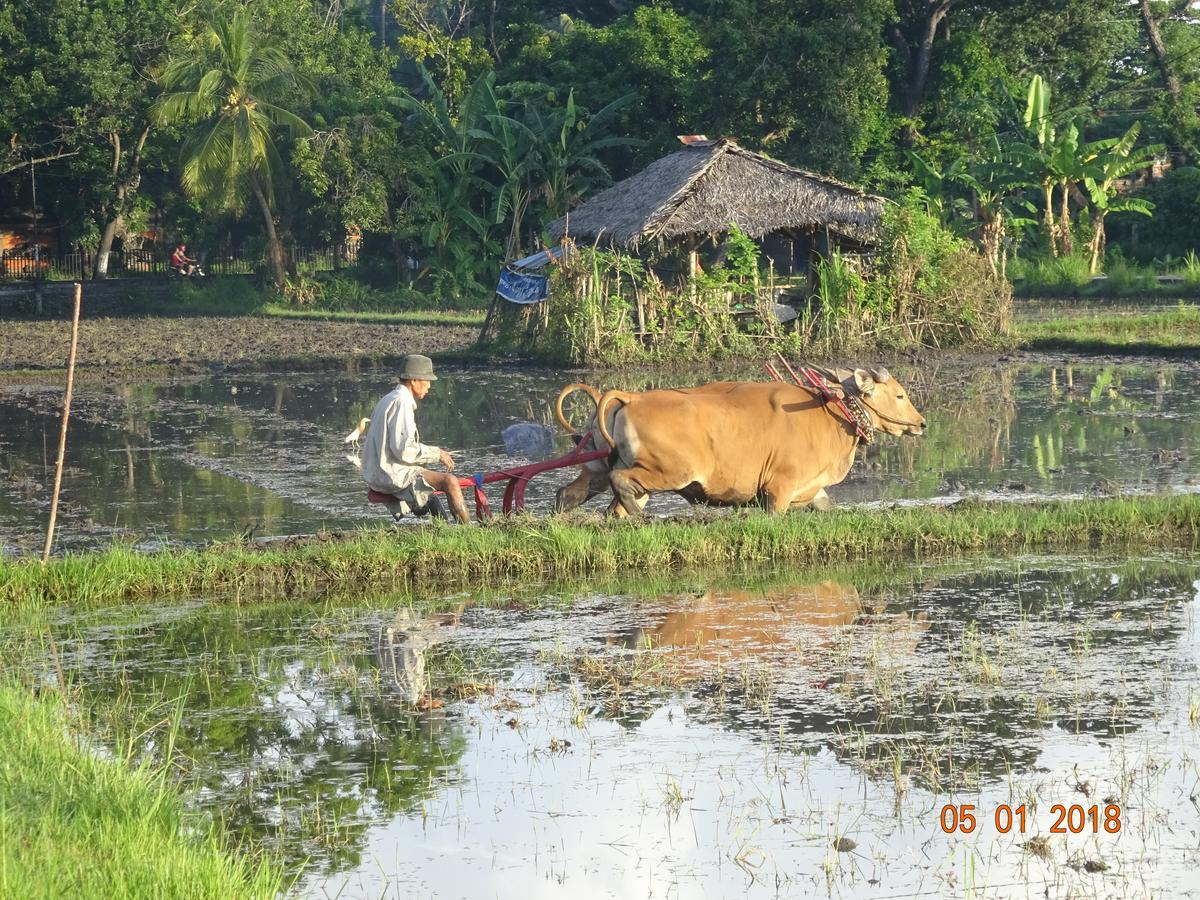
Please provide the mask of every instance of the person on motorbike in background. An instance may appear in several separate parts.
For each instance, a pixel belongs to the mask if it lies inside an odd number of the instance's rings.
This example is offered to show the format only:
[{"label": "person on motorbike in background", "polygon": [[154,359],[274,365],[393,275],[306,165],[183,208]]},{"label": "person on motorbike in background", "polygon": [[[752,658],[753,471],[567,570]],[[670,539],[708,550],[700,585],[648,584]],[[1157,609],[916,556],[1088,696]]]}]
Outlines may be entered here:
[{"label": "person on motorbike in background", "polygon": [[191,276],[195,271],[196,260],[188,257],[186,253],[186,244],[181,242],[177,246],[171,256],[170,264],[171,268],[177,271],[179,275],[187,276]]}]

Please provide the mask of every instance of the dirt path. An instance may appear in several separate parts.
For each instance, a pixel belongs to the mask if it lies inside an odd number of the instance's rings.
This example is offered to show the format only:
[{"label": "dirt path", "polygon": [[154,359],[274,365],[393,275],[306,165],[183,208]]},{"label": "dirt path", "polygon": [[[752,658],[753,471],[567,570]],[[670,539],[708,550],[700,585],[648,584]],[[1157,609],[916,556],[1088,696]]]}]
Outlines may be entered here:
[{"label": "dirt path", "polygon": [[[154,317],[89,319],[81,323],[77,366],[86,370],[123,370],[170,365],[184,370],[214,364],[239,369],[260,369],[283,365],[326,364],[337,365],[354,361],[383,362],[411,352],[432,353],[463,351],[471,345],[477,334],[476,326],[367,325],[358,323],[295,321],[246,316],[169,318]],[[0,321],[0,371],[65,369],[70,333],[68,321]]]}]

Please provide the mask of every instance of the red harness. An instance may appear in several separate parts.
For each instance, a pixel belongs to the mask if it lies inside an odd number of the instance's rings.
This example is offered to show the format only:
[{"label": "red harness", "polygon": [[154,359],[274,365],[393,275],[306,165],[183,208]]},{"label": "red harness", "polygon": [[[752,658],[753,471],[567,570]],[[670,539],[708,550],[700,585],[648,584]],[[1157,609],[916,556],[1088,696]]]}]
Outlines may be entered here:
[{"label": "red harness", "polygon": [[[798,386],[810,388],[816,392],[824,403],[833,402],[844,414],[848,423],[852,425],[858,439],[864,443],[871,443],[872,436],[859,424],[858,420],[849,409],[842,398],[829,389],[822,377],[810,367],[801,366],[800,372],[807,381],[807,385],[803,382],[782,354],[777,351],[776,355]],[[770,363],[765,363],[768,373],[777,381],[784,381]]]},{"label": "red harness", "polygon": [[[583,451],[583,447],[591,434],[584,434],[572,452],[554,459],[487,473],[477,473],[471,477],[461,477],[458,484],[463,488],[474,488],[476,519],[482,521],[492,518],[492,512],[482,486],[501,481],[507,481],[503,499],[503,513],[507,515],[524,510],[525,490],[530,480],[536,475],[546,471],[581,464],[609,456],[610,450]],[[396,496],[369,489],[368,500],[372,503],[384,503],[400,500]]]}]

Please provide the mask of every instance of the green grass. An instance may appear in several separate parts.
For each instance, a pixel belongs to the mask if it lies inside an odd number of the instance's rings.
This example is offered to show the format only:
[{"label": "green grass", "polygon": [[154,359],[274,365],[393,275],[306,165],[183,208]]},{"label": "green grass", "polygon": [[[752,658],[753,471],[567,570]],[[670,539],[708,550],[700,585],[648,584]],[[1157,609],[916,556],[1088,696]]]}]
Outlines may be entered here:
[{"label": "green grass", "polygon": [[755,511],[722,517],[640,522],[521,518],[483,527],[459,528],[440,524],[426,527],[377,529],[262,545],[224,544],[199,550],[141,554],[122,546],[91,554],[70,554],[42,566],[34,559],[0,560],[0,603],[98,605],[170,595],[215,594],[237,599],[323,590],[342,592],[396,588],[440,592],[458,587],[646,571],[666,572],[694,568],[749,570],[779,564],[828,564],[942,558],[984,550],[995,553],[1049,550],[1193,547],[1200,543],[1200,496],[1184,495],[1018,504],[963,502],[950,507],[913,507],[881,510],[851,509],[773,517]]},{"label": "green grass", "polygon": [[83,739],[71,736],[72,716],[59,699],[35,699],[28,690],[0,682],[0,896],[13,900],[177,898],[272,898],[280,892],[282,878],[266,863],[237,857],[222,847],[215,829],[189,818],[165,773],[100,754]]},{"label": "green grass", "polygon": [[1200,351],[1200,307],[1182,304],[1174,309],[1139,314],[1066,317],[1047,321],[1018,323],[1013,329],[1023,349],[1049,349],[1096,353],[1182,354]]},{"label": "green grass", "polygon": [[1017,259],[1011,263],[1008,274],[1014,280],[1014,296],[1028,298],[1085,297],[1110,298],[1185,297],[1192,298],[1200,296],[1200,262],[1193,257],[1181,268],[1163,273],[1174,278],[1159,282],[1157,269],[1136,265],[1114,256],[1106,262],[1102,276],[1093,277],[1089,270],[1088,257],[1076,255],[1070,257],[1032,261]]},{"label": "green grass", "polygon": [[258,309],[255,314],[271,318],[348,322],[370,324],[451,325],[460,325],[477,327],[482,326],[485,316],[482,311],[426,310],[407,310],[392,312],[358,312],[295,308],[276,303],[267,303]]},{"label": "green grass", "polygon": [[410,295],[392,297],[382,293],[372,299],[376,308],[354,309],[325,308],[320,300],[309,306],[299,306],[281,302],[277,295],[259,288],[251,281],[239,279],[218,279],[200,284],[172,284],[165,296],[142,294],[133,287],[124,309],[144,315],[187,316],[257,316],[280,319],[353,322],[371,324],[454,325],[482,326],[484,311],[422,308],[431,301],[423,297],[420,306],[409,306]]}]

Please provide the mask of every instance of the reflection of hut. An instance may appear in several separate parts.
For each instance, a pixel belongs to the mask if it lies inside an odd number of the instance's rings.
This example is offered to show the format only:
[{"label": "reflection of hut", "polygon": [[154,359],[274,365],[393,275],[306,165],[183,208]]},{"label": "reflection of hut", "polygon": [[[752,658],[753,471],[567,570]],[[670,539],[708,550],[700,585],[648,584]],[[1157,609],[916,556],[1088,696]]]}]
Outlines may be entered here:
[{"label": "reflection of hut", "polygon": [[675,242],[693,253],[707,240],[715,245],[732,223],[760,243],[765,256],[773,260],[777,272],[785,276],[806,271],[811,256],[837,247],[856,253],[872,248],[885,200],[827,177],[797,169],[741,147],[731,140],[695,141],[607,189],[547,227],[555,241],[567,235],[579,243],[597,242],[636,251]]}]

